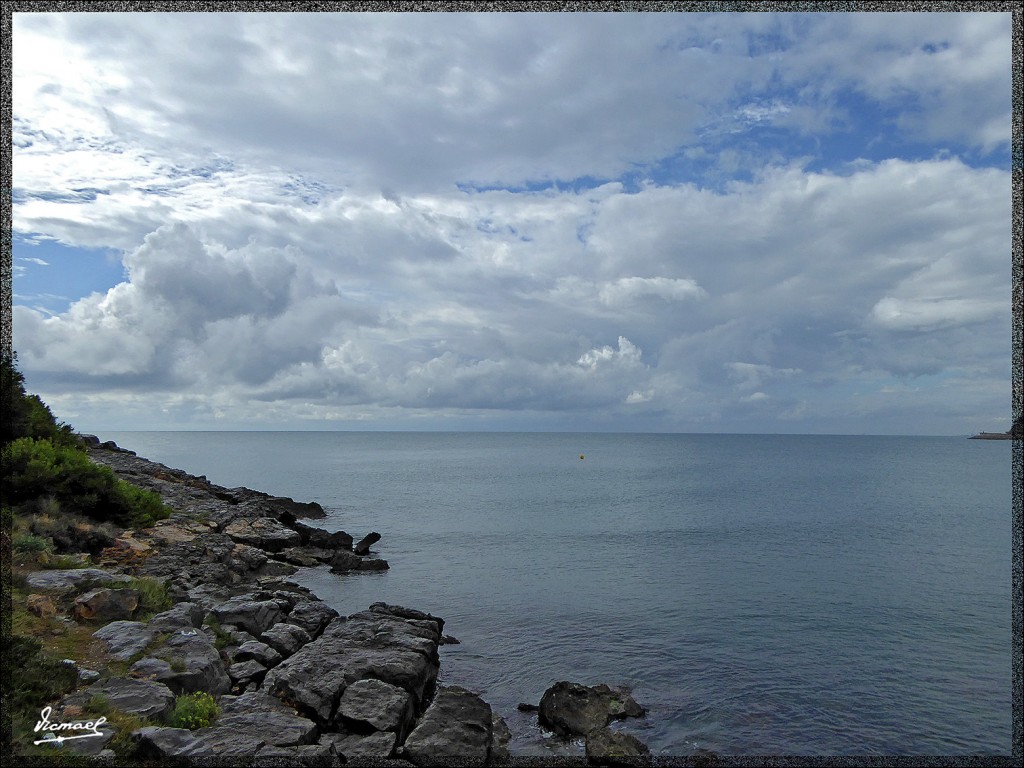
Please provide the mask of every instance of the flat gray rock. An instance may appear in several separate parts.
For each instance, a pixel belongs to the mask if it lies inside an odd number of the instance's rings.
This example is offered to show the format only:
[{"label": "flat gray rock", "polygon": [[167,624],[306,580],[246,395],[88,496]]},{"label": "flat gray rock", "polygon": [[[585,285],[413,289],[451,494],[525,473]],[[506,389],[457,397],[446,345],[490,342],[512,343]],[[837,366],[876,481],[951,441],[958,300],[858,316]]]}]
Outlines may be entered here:
[{"label": "flat gray rock", "polygon": [[140,622],[122,620],[112,622],[102,627],[93,633],[93,637],[103,641],[106,645],[112,658],[116,660],[126,661],[134,655],[145,650],[150,643],[155,639],[157,632],[144,623]]},{"label": "flat gray rock", "polygon": [[482,765],[486,762],[489,756],[493,732],[492,711],[489,705],[478,696],[465,689],[455,686],[439,688],[433,701],[406,740],[402,756],[418,766],[444,764],[453,760],[463,760]]},{"label": "flat gray rock", "polygon": [[436,680],[439,667],[436,624],[404,619],[384,613],[365,611],[343,619],[335,619],[324,631],[319,639],[308,644],[268,673],[263,686],[268,692],[296,706],[325,726],[330,724],[343,691],[355,681],[371,678],[395,685],[411,694],[418,709]]},{"label": "flat gray rock", "polygon": [[202,626],[204,617],[206,612],[203,607],[195,603],[187,602],[182,602],[175,605],[170,609],[152,617],[148,623],[153,628],[169,631],[184,628],[198,628]]},{"label": "flat gray rock", "polygon": [[261,692],[251,692],[238,696],[226,696],[221,699],[221,714],[213,725],[195,732],[219,757],[241,757],[254,755],[264,746],[288,747],[316,743],[318,732],[316,725],[276,699]]},{"label": "flat gray rock", "polygon": [[285,657],[291,656],[303,646],[311,641],[310,635],[302,628],[290,623],[279,622],[261,635],[261,640],[269,645]]},{"label": "flat gray rock", "polygon": [[244,596],[226,601],[212,610],[212,614],[220,624],[232,624],[258,637],[284,618],[284,613],[278,603],[272,600],[265,600],[257,601]]},{"label": "flat gray rock", "polygon": [[367,679],[354,682],[345,689],[338,706],[338,716],[357,724],[365,724],[378,731],[391,731],[397,733],[400,741],[403,739],[414,716],[414,703],[410,694],[403,689],[376,679]]},{"label": "flat gray rock", "polygon": [[303,628],[314,639],[320,635],[325,627],[335,618],[339,615],[336,610],[319,601],[310,600],[296,603],[285,619],[287,622]]},{"label": "flat gray rock", "polygon": [[119,574],[114,574],[101,569],[90,568],[82,569],[56,570],[46,570],[29,573],[27,577],[27,584],[34,589],[40,589],[66,591],[78,589],[81,585],[92,582],[98,583],[105,582],[123,582],[128,581],[129,577]]},{"label": "flat gray rock", "polygon": [[[215,696],[230,691],[230,681],[219,653],[208,636],[200,631],[193,629],[178,631],[167,638],[163,644],[152,652],[153,656],[164,659],[170,663],[172,671],[168,677],[156,678],[177,694],[205,691]],[[184,667],[179,671],[175,671],[173,667]]]},{"label": "flat gray rock", "polygon": [[236,662],[244,662],[250,660],[255,660],[265,667],[270,668],[275,666],[281,662],[283,658],[279,652],[265,643],[258,640],[252,640],[242,643],[234,653],[232,658]]},{"label": "flat gray rock", "polygon": [[115,709],[138,717],[160,719],[173,710],[175,696],[167,686],[155,681],[130,678],[111,678],[92,684],[87,690],[91,698],[102,697]]},{"label": "flat gray rock", "polygon": [[211,757],[215,754],[212,749],[190,731],[186,729],[150,726],[131,732],[131,739],[137,743],[141,757],[157,758],[176,757]]},{"label": "flat gray rock", "polygon": [[349,762],[361,760],[379,760],[388,758],[392,755],[397,744],[397,735],[393,732],[382,732],[378,731],[369,735],[332,733],[321,736],[319,744],[324,745],[332,745],[338,754],[343,756]]}]

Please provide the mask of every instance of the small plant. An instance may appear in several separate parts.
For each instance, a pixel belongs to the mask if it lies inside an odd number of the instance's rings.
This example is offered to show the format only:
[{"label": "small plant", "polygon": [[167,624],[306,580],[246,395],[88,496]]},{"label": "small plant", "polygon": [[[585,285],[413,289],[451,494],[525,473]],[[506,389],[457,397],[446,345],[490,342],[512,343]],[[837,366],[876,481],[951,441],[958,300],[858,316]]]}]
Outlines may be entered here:
[{"label": "small plant", "polygon": [[168,610],[175,603],[168,593],[166,581],[150,577],[141,577],[131,579],[117,586],[135,589],[139,594],[139,603],[137,611],[137,620],[145,620],[158,613]]},{"label": "small plant", "polygon": [[21,553],[40,553],[52,549],[52,544],[47,539],[37,535],[27,533],[15,536],[12,541],[12,550]]},{"label": "small plant", "polygon": [[69,570],[86,568],[90,566],[90,562],[87,555],[84,557],[68,554],[58,555],[52,555],[48,553],[44,553],[40,558],[39,564],[45,569],[56,570]]},{"label": "small plant", "polygon": [[215,641],[214,645],[217,650],[221,650],[234,643],[233,637],[221,627],[220,623],[213,614],[209,614],[206,619],[205,625],[211,629],[215,636]]},{"label": "small plant", "polygon": [[216,719],[220,712],[219,706],[210,694],[203,692],[198,692],[177,697],[173,713],[170,718],[170,727],[183,728],[194,730],[211,725]]},{"label": "small plant", "polygon": [[103,694],[97,694],[90,699],[83,707],[83,711],[91,715],[106,715],[110,714],[112,707],[108,697]]},{"label": "small plant", "polygon": [[187,666],[184,660],[180,658],[173,658],[170,662],[170,667],[173,672],[178,673],[182,673],[187,671]]}]

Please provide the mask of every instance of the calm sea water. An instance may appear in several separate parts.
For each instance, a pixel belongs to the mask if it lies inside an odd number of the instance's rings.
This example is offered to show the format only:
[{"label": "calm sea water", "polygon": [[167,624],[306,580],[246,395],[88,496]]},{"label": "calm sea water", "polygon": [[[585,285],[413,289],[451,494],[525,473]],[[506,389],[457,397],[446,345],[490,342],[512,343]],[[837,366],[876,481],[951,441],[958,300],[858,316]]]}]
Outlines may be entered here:
[{"label": "calm sea water", "polygon": [[132,433],[102,434],[139,454],[231,487],[241,485],[322,504],[330,516],[317,524],[361,536],[374,529],[384,536],[375,549],[392,565],[387,573],[338,576],[321,569],[303,569],[299,580],[345,615],[381,600],[435,613],[462,644],[442,647],[442,681],[479,691],[510,724],[515,754],[580,754],[581,746],[546,737],[516,703],[535,702],[557,680],[629,685],[649,715],[620,725],[645,741],[655,754],[686,755],[701,747],[727,754],[1010,754],[1011,744],[1011,443],[908,437],[468,433]]}]

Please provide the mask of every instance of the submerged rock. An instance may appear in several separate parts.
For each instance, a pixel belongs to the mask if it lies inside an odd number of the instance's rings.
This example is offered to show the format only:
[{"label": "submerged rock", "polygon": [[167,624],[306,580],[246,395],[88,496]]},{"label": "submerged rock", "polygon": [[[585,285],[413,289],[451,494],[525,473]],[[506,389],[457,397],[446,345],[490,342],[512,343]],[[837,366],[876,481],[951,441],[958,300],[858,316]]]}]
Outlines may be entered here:
[{"label": "submerged rock", "polygon": [[356,555],[363,556],[369,554],[370,546],[381,540],[381,534],[377,532],[371,532],[357,543],[354,547],[353,550]]},{"label": "submerged rock", "polygon": [[650,760],[650,750],[643,742],[633,735],[603,727],[587,733],[585,744],[585,752],[588,763],[601,765],[624,766],[636,765]]},{"label": "submerged rock", "polygon": [[590,687],[578,683],[561,681],[549,688],[543,695],[539,708],[539,723],[561,736],[569,738],[583,736],[594,730],[605,727],[613,720],[643,716],[646,712],[631,696],[625,687],[613,688],[603,684]]}]

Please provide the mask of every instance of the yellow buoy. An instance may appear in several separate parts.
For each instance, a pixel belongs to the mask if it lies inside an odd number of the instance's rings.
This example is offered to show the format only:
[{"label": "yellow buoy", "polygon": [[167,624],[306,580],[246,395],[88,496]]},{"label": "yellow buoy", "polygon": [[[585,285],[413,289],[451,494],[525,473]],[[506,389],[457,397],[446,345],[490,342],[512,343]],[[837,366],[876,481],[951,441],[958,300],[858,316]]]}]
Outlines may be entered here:
[{"label": "yellow buoy", "polygon": [[584,456],[583,454],[579,454],[581,455],[579,456],[580,460],[584,460]]}]

